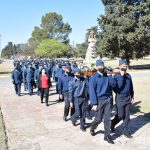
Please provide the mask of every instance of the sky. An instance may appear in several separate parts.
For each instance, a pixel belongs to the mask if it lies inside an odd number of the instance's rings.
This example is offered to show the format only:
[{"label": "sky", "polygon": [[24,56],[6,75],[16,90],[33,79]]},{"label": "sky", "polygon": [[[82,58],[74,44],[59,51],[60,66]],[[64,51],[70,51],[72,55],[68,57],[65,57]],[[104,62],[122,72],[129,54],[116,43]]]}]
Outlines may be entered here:
[{"label": "sky", "polygon": [[51,12],[55,12],[62,15],[64,23],[69,23],[72,29],[72,32],[69,37],[70,39],[70,45],[77,44],[84,42],[87,29],[98,24],[97,19],[100,15],[104,13],[104,7],[102,4],[101,0],[0,0],[0,32],[1,38],[0,42],[1,46],[1,49],[4,48],[7,43],[11,41],[15,44],[26,43],[31,36],[32,31],[34,30],[34,26],[40,26],[41,22],[41,17],[47,13]]}]

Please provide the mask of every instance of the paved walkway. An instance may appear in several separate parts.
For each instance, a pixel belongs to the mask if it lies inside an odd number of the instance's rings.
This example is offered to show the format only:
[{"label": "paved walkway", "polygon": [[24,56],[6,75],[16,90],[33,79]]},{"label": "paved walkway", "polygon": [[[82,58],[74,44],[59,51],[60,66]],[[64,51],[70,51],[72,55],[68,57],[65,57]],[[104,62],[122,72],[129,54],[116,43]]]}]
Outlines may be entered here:
[{"label": "paved walkway", "polygon": [[[109,144],[103,140],[103,123],[97,128],[98,133],[96,136],[92,137],[89,132],[89,127],[86,132],[81,132],[79,126],[73,127],[70,121],[64,122],[62,118],[63,114],[63,109],[64,103],[57,103],[58,95],[54,95],[54,94],[49,97],[49,102],[50,106],[46,108],[45,104],[40,104],[40,98],[36,95],[30,96],[25,93],[20,97],[16,96],[13,87],[9,78],[0,78],[0,103],[5,123],[7,136],[8,136],[8,142],[9,150],[100,150],[98,149],[107,150],[148,150],[150,145],[150,125],[149,120],[142,115],[136,116],[132,114],[132,127],[133,139],[127,139],[123,136],[120,135],[121,129],[120,125],[117,127],[116,132],[118,134],[112,134],[115,141],[114,145]],[[91,121],[87,120],[87,127]],[[52,88],[51,94],[55,92]]]}]

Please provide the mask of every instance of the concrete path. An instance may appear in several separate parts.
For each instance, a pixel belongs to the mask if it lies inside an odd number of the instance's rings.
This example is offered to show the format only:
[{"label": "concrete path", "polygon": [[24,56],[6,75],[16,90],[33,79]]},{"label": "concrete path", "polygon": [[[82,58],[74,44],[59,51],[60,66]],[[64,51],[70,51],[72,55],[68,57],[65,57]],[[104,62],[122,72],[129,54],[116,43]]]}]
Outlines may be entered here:
[{"label": "concrete path", "polygon": [[[132,115],[131,123],[132,127],[133,139],[127,139],[123,136],[121,136],[121,128],[120,124],[115,131],[117,132],[112,134],[115,141],[115,145],[111,145],[104,141],[103,128],[103,123],[100,124],[96,131],[98,131],[97,135],[93,137],[91,136],[88,127],[86,133],[81,131],[79,126],[73,127],[70,121],[64,122],[62,118],[63,116],[63,111],[64,103],[57,103],[58,95],[54,95],[54,94],[49,97],[49,102],[50,106],[46,108],[45,104],[40,104],[40,99],[37,95],[29,96],[24,90],[21,97],[16,96],[10,78],[0,78],[0,103],[5,123],[7,136],[8,136],[8,144],[9,150],[100,150],[98,149],[105,150],[148,150],[150,145],[150,125],[149,120],[142,115],[136,116],[137,115]],[[87,127],[91,121],[87,119]],[[53,87],[51,93],[55,92]]]}]

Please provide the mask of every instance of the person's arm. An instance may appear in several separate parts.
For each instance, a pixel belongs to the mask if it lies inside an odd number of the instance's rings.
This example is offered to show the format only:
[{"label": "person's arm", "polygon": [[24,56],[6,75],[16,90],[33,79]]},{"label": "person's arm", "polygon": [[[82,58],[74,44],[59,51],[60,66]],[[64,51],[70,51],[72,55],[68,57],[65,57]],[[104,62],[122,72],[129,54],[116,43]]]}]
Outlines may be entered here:
[{"label": "person's arm", "polygon": [[68,84],[69,90],[69,101],[72,102],[73,102],[74,98],[74,85],[73,78],[70,82],[69,80],[69,86]]},{"label": "person's arm", "polygon": [[132,77],[130,75],[130,85],[131,83],[130,90],[131,98],[134,99],[134,90],[133,86]]},{"label": "person's arm", "polygon": [[14,85],[14,71],[12,71],[11,76],[12,82]]},{"label": "person's arm", "polygon": [[115,89],[117,85],[116,80],[111,76],[113,75],[108,76],[109,79],[109,83],[113,89]]},{"label": "person's arm", "polygon": [[89,83],[89,91],[90,101],[92,105],[98,105],[98,103],[96,91],[97,84],[95,78],[96,77],[91,77]]},{"label": "person's arm", "polygon": [[35,70],[34,75],[34,81],[37,82],[37,70]]}]

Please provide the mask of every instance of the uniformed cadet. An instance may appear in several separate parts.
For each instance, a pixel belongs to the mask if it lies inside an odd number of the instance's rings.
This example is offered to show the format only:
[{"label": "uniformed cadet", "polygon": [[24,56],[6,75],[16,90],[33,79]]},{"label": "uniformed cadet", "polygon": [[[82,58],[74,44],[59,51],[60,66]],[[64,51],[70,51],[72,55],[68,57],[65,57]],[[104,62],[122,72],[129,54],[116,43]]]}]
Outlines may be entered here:
[{"label": "uniformed cadet", "polygon": [[28,86],[28,90],[30,97],[33,93],[33,89],[34,79],[34,70],[31,63],[30,65],[29,63],[28,71],[27,69],[27,74],[26,78]]},{"label": "uniformed cadet", "polygon": [[130,108],[132,101],[133,103],[134,95],[132,79],[129,73],[126,72],[127,68],[127,64],[126,60],[122,59],[120,59],[119,62],[120,73],[116,74],[114,77],[117,83],[117,87],[115,91],[116,93],[116,98],[117,114],[113,120],[112,121],[112,128],[111,126],[112,131],[114,131],[114,127],[122,120],[123,120],[123,128],[122,133],[128,138],[132,138],[131,134],[130,133]]},{"label": "uniformed cadet", "polygon": [[22,75],[23,77],[24,90],[26,91],[28,88],[28,86],[26,78],[27,74],[28,66],[26,63],[23,67]]},{"label": "uniformed cadet", "polygon": [[80,129],[84,132],[86,131],[85,124],[86,111],[86,107],[85,90],[87,85],[86,84],[85,79],[84,77],[80,75],[80,70],[79,68],[75,68],[74,71],[74,76],[75,76],[69,83],[69,99],[71,108],[75,108],[75,112],[71,117],[72,124],[75,126],[77,120],[80,118]]},{"label": "uniformed cadet", "polygon": [[53,79],[55,80],[56,84],[56,89],[57,95],[59,93],[58,90],[58,81],[59,77],[61,77],[63,75],[64,71],[63,72],[62,67],[60,63],[56,65],[53,67]]},{"label": "uniformed cadet", "polygon": [[93,106],[93,110],[97,111],[94,120],[91,124],[91,127],[90,132],[93,137],[95,134],[95,130],[100,123],[101,123],[103,118],[104,118],[104,127],[105,131],[104,136],[104,140],[108,142],[109,143],[114,144],[114,143],[110,135],[111,123],[111,114],[112,106],[113,102],[112,89],[116,87],[116,82],[114,78],[110,75],[108,77],[108,75],[104,73],[104,62],[100,59],[96,61],[96,63],[97,73],[93,75],[90,79],[89,83],[89,87],[90,101]]},{"label": "uniformed cadet", "polygon": [[[94,116],[95,113],[92,109],[91,111],[91,106],[89,98],[89,81],[90,77],[86,77],[85,75],[85,79],[86,85],[85,92],[86,106],[86,118],[90,120],[92,120],[92,119]],[[93,114],[93,112],[94,112],[94,113]]]},{"label": "uniformed cadet", "polygon": [[71,117],[74,112],[74,109],[72,108],[70,109],[69,93],[69,81],[73,79],[73,77],[71,73],[71,66],[68,64],[66,64],[65,69],[65,73],[59,78],[58,83],[58,90],[60,95],[60,99],[63,99],[63,97],[65,102],[64,111],[64,115],[63,117],[64,121],[67,121],[67,117],[69,114],[69,110],[71,111],[70,114]]},{"label": "uniformed cadet", "polygon": [[13,70],[11,75],[12,81],[12,82],[14,85],[15,91],[18,96],[20,96],[21,89],[22,75],[21,71],[19,69],[17,65],[14,70]]},{"label": "uniformed cadet", "polygon": [[35,66],[34,78],[35,84],[36,82],[37,91],[37,95],[40,95],[40,89],[38,85],[38,79],[40,75],[40,71],[39,66],[37,63]]}]

